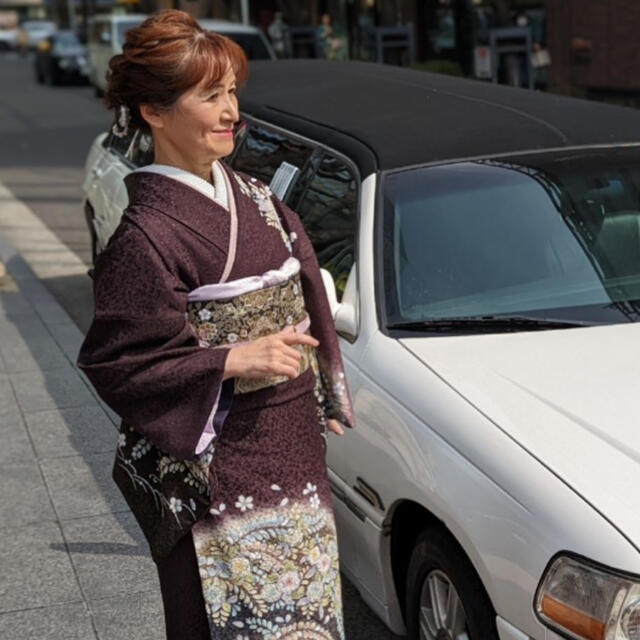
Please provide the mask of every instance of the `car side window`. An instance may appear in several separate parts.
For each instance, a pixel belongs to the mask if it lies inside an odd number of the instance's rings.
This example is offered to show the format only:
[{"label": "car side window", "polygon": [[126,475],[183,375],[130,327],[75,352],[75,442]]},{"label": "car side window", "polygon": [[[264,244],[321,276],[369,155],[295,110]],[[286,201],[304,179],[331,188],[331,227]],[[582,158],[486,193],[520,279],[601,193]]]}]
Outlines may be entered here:
[{"label": "car side window", "polygon": [[290,203],[297,212],[314,247],[320,266],[331,273],[336,285],[338,300],[342,298],[347,279],[354,261],[357,220],[357,182],[355,172],[343,161],[328,153],[324,153],[314,174],[308,182],[298,201]]},{"label": "car side window", "polygon": [[137,167],[148,165],[154,163],[154,156],[153,141],[151,133],[140,130],[133,143],[130,155],[131,155],[131,162]]},{"label": "car side window", "polygon": [[301,170],[313,151],[312,147],[276,131],[270,130],[257,124],[249,124],[247,130],[242,137],[239,147],[230,161],[232,166],[236,170],[245,172],[261,180],[268,185],[282,163],[286,161]]}]

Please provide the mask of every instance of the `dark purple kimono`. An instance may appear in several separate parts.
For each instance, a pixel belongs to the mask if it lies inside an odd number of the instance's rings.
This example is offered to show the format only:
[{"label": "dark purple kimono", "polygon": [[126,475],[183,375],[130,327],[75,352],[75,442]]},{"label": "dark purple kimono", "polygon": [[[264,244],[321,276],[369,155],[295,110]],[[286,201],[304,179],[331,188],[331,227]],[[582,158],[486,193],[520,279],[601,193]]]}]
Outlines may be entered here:
[{"label": "dark purple kimono", "polygon": [[[352,412],[333,323],[314,251],[296,215],[279,201],[261,183],[223,167],[231,206],[227,209],[197,190],[168,176],[138,170],[126,178],[130,204],[116,233],[97,261],[94,276],[95,318],[80,352],[79,364],[107,404],[123,418],[113,476],[147,537],[154,558],[160,565],[191,532],[211,638],[262,639],[269,637],[343,639],[336,538],[325,461],[324,418],[329,417],[353,427]],[[293,380],[241,381],[221,381],[227,354],[234,344],[293,325],[307,329],[310,320],[310,333],[321,342],[316,353],[307,354],[305,371]],[[253,291],[225,299],[224,292],[252,281]],[[255,286],[256,275],[275,272],[277,278]],[[219,288],[224,279],[231,289]]]}]

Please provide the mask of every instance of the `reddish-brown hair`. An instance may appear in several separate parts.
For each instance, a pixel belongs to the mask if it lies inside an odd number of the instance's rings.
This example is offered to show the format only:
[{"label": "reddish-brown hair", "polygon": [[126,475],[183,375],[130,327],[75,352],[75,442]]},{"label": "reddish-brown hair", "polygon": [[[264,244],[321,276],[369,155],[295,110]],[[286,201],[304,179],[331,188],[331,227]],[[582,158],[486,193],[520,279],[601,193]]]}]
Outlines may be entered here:
[{"label": "reddish-brown hair", "polygon": [[116,108],[122,105],[127,106],[131,113],[131,127],[148,128],[147,124],[141,116],[139,108],[140,104],[149,104],[160,109],[169,109],[183,93],[202,82],[209,88],[218,84],[231,64],[238,84],[243,84],[246,80],[248,69],[247,59],[241,47],[227,37],[202,29],[193,17],[185,12],[177,10],[166,10],[151,16],[139,26],[127,32],[122,54],[114,56],[109,63],[105,101],[109,108]]}]

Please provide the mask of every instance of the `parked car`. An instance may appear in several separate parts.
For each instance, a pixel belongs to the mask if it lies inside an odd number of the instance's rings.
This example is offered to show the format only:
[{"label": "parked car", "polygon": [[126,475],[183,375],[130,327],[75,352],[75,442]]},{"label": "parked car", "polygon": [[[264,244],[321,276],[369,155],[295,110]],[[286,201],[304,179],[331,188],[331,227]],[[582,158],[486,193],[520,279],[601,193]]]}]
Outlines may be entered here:
[{"label": "parked car", "polygon": [[43,40],[56,31],[57,27],[55,22],[46,20],[31,20],[26,21],[21,24],[17,34],[18,48],[24,53],[30,50],[35,50],[39,42]]},{"label": "parked car", "polygon": [[17,49],[18,37],[18,31],[16,27],[13,27],[4,25],[0,25],[0,51],[9,51]]},{"label": "parked car", "polygon": [[75,32],[68,30],[60,30],[41,41],[38,45],[34,62],[36,79],[39,83],[58,84],[62,82],[77,81],[86,82],[88,78],[88,64],[86,47],[81,44]]},{"label": "parked car", "polygon": [[226,36],[233,40],[241,46],[249,60],[272,60],[277,58],[271,44],[262,31],[254,26],[220,20],[201,19],[198,22],[203,29],[216,32]]},{"label": "parked car", "polygon": [[[127,30],[140,24],[148,16],[141,14],[113,15],[95,17],[90,22],[88,44],[90,67],[90,80],[96,91],[96,95],[101,96],[106,88],[106,74],[111,57],[121,52]],[[275,54],[270,44],[262,32],[255,27],[242,24],[218,20],[210,20],[205,19],[198,21],[204,29],[211,30],[224,34],[240,44],[250,60],[275,59]]]},{"label": "parked car", "polygon": [[127,30],[137,26],[148,16],[144,14],[108,14],[96,16],[90,19],[88,27],[87,46],[89,65],[89,79],[95,90],[96,96],[101,97],[106,89],[106,76],[109,60],[115,55],[121,53]]},{"label": "parked car", "polygon": [[[356,429],[329,441],[328,460],[343,568],[365,600],[393,631],[421,640],[636,639],[640,631],[640,427],[636,407],[640,386],[640,114],[633,110],[380,65],[294,60],[253,64],[249,85],[240,97],[244,126],[229,164],[272,185],[304,222],[322,267],[334,276],[327,283],[356,412]],[[103,134],[94,143],[87,162],[85,188],[88,218],[97,251],[104,246],[127,201],[122,176],[152,159],[149,135],[138,133],[124,140]]]}]

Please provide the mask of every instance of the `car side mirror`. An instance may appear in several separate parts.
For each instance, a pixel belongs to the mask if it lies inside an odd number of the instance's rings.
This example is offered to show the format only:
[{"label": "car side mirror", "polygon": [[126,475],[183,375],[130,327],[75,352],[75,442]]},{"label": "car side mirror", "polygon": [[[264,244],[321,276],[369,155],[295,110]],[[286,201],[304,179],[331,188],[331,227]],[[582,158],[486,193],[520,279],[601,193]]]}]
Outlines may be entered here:
[{"label": "car side mirror", "polygon": [[333,277],[327,269],[320,269],[323,283],[329,304],[332,316],[335,321],[335,317],[340,305],[337,299],[337,293]]},{"label": "car side mirror", "polygon": [[354,265],[349,274],[341,302],[338,302],[335,284],[332,275],[325,269],[320,270],[337,333],[349,341],[354,341],[357,335],[358,323],[357,293],[356,286],[356,270]]}]

